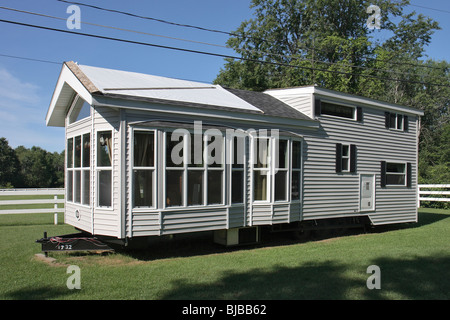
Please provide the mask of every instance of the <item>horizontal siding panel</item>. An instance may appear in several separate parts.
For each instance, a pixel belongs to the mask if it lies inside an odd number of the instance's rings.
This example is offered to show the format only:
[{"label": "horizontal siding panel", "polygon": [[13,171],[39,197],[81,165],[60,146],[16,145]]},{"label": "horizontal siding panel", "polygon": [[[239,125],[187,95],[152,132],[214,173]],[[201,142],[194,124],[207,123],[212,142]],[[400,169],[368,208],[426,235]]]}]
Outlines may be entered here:
[{"label": "horizontal siding panel", "polygon": [[212,221],[200,222],[194,220],[190,222],[192,223],[170,225],[164,226],[162,230],[161,229],[161,234],[179,233],[183,233],[196,232],[200,230],[211,230],[226,229],[226,220],[220,221],[215,221],[217,222]]},{"label": "horizontal siding panel", "polygon": [[245,208],[243,204],[242,206],[232,207],[229,208],[228,225],[229,228],[243,227],[245,224],[246,217],[245,216]]},{"label": "horizontal siding panel", "polygon": [[162,212],[161,216],[162,224],[162,234],[189,232],[194,232],[202,230],[227,229],[227,210],[219,208],[205,210],[204,209],[184,211]]},{"label": "horizontal siding panel", "polygon": [[[75,204],[70,203],[66,203],[65,205],[64,222],[87,232],[92,232],[92,220],[91,209],[83,206],[79,206]],[[80,220],[77,219],[75,213],[78,209],[80,213]]]}]

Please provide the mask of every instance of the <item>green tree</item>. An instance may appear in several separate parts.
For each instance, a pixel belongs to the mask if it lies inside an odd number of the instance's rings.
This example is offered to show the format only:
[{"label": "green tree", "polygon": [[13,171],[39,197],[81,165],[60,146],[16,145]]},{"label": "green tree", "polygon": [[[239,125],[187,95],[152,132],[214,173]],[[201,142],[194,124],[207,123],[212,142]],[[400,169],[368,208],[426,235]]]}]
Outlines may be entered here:
[{"label": "green tree", "polygon": [[48,155],[48,152],[39,147],[32,146],[34,147],[28,149],[22,146],[18,146],[15,150],[21,165],[21,169],[20,173],[22,178],[22,187],[39,188],[52,187],[54,179],[53,168],[51,160]]},{"label": "green tree", "polygon": [[[409,0],[397,1],[380,0],[375,3],[381,8],[381,30],[370,30],[366,24],[369,15],[366,10],[372,1],[358,0],[343,0],[339,1],[319,0],[253,0],[250,7],[254,9],[254,18],[243,22],[226,44],[235,50],[243,60],[227,59],[224,66],[215,79],[214,83],[236,88],[259,91],[267,89],[317,84],[321,87],[422,109],[425,113],[421,120],[420,145],[421,181],[447,179],[448,164],[441,152],[448,149],[448,140],[443,140],[449,120],[449,103],[450,91],[449,62],[425,59],[425,48],[430,43],[432,34],[439,29],[438,23],[423,15],[413,12],[405,14],[403,9],[409,4]],[[388,39],[376,40],[381,31]]]},{"label": "green tree", "polygon": [[[353,93],[360,93],[359,76],[370,64],[368,57],[373,56],[377,44],[372,42],[372,35],[375,31],[368,28],[366,23],[369,16],[366,11],[371,1],[359,0],[330,1],[326,0],[253,0],[251,6],[255,11],[255,18],[243,22],[226,44],[235,50],[244,60],[227,59],[223,71],[222,69],[214,82],[233,87],[254,90],[263,90],[268,88],[317,84],[323,87]],[[402,15],[402,9],[409,1],[394,2],[384,0],[376,2],[383,12],[381,18],[381,27],[394,33],[398,27],[391,22],[392,18]]]},{"label": "green tree", "polygon": [[19,171],[20,166],[19,161],[14,150],[10,147],[8,142],[6,138],[2,137],[0,140],[0,188],[11,187],[15,187],[18,181],[17,179]]}]

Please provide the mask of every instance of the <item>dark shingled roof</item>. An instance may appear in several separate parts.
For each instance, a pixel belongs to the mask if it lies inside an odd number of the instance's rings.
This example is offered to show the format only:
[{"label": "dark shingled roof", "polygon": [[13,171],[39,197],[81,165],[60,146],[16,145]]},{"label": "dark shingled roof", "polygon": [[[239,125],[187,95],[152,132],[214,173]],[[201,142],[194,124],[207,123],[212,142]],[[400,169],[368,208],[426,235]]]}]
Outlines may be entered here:
[{"label": "dark shingled roof", "polygon": [[269,95],[262,92],[249,91],[245,90],[235,89],[224,87],[225,89],[247,102],[258,108],[263,111],[266,115],[282,117],[291,118],[302,120],[312,120],[312,119],[292,107],[277,99]]}]

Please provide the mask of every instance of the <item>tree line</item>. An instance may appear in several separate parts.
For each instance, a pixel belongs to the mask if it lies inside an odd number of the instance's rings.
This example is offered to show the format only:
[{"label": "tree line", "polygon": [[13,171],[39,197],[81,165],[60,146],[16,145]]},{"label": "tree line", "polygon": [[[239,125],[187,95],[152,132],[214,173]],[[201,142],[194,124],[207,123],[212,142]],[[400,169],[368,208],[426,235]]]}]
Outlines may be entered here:
[{"label": "tree line", "polygon": [[14,149],[10,146],[6,138],[2,137],[0,140],[0,188],[64,188],[64,151],[60,153],[56,152],[52,153],[45,150],[39,147],[34,146],[30,148],[25,148],[24,146],[20,146]]}]

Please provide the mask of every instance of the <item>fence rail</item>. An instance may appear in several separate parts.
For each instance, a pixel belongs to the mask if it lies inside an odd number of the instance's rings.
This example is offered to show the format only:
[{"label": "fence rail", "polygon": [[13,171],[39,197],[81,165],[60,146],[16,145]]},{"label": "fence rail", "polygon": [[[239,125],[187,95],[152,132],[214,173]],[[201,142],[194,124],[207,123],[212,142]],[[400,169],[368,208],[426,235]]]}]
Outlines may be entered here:
[{"label": "fence rail", "polygon": [[[421,201],[431,201],[446,202],[450,202],[450,197],[448,197],[450,194],[450,184],[421,184],[417,186],[419,190],[418,192],[419,198],[419,207]],[[424,189],[435,189],[433,190],[422,190]]]},{"label": "fence rail", "polygon": [[[64,188],[44,189],[41,188],[37,189],[0,189],[0,214],[14,214],[37,213],[55,213],[55,223],[56,225],[57,213],[63,213],[65,208],[58,208],[58,204],[64,203],[64,199],[59,199],[58,195],[64,195]],[[3,206],[18,206],[16,207],[34,205],[40,205],[44,204],[53,205],[53,208],[29,208],[13,209]],[[53,198],[43,199],[40,198],[34,199],[33,196],[53,196]],[[8,199],[4,200],[4,196],[8,196]],[[16,197],[21,197],[18,199],[13,199]]]}]

